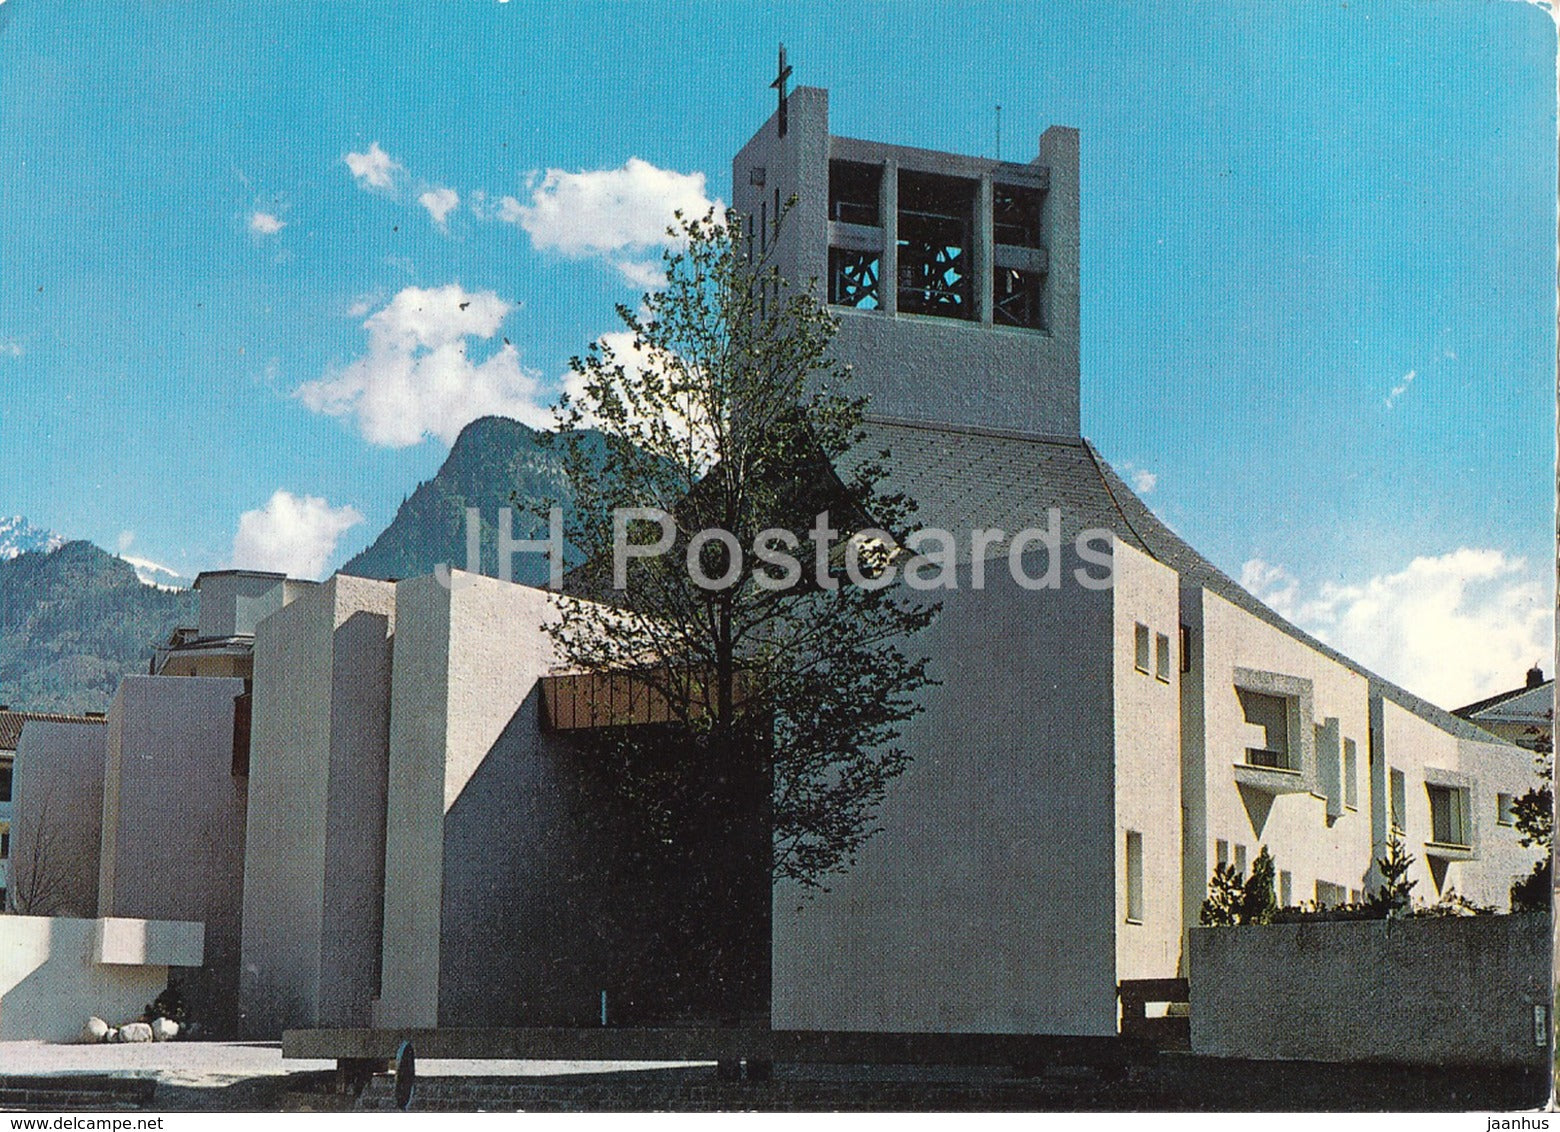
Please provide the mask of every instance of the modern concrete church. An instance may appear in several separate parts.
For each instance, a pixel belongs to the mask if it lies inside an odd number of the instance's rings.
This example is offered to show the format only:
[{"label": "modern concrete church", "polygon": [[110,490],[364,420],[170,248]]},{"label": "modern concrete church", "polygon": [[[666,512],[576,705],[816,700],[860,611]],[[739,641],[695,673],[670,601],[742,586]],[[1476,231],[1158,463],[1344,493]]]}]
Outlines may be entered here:
[{"label": "modern concrete church", "polygon": [[[912,496],[922,525],[956,531],[1042,527],[1059,510],[1067,548],[1082,529],[1108,531],[1113,586],[1030,590],[966,552],[937,620],[920,638],[938,679],[903,739],[914,761],[888,789],[876,835],[848,873],[813,895],[763,877],[729,904],[710,898],[716,848],[637,885],[622,880],[637,851],[594,817],[600,794],[543,624],[561,599],[545,591],[471,575],[384,582],[345,577],[298,590],[254,626],[238,985],[241,1012],[255,1035],[312,1027],[499,1027],[738,1021],[789,1030],[1114,1035],[1121,980],[1185,976],[1186,941],[1217,863],[1247,867],[1264,845],[1276,860],[1280,903],[1347,903],[1372,886],[1375,862],[1395,833],[1414,856],[1418,895],[1457,894],[1501,908],[1537,855],[1518,846],[1509,803],[1534,784],[1532,755],[1378,677],[1284,621],[1169,531],[1080,434],[1079,134],[1053,126],[1025,165],[831,136],[825,90],[795,90],[733,161],[734,203],[767,246],[772,218],[795,197],[773,257],[790,280],[817,279],[841,324],[834,348],[869,396],[869,445],[892,451],[890,488]],[[746,916],[762,937],[725,968],[681,948],[704,927]]]}]

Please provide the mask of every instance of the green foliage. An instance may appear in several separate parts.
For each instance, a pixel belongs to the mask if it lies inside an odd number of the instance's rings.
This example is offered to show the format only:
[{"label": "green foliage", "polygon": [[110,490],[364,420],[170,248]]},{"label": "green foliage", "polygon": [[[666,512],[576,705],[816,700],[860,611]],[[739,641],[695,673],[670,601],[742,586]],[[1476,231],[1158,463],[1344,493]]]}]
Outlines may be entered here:
[{"label": "green foliage", "polygon": [[1273,921],[1277,908],[1274,892],[1275,862],[1264,845],[1253,863],[1250,876],[1245,877],[1231,864],[1216,864],[1200,914],[1200,922],[1206,926],[1229,926],[1251,924],[1266,924]]},{"label": "green foliage", "polygon": [[177,980],[170,980],[169,985],[143,1010],[143,1020],[150,1022],[160,1017],[176,1023],[183,1029],[188,1024],[188,1006]]},{"label": "green foliage", "polygon": [[1244,895],[1244,879],[1232,864],[1217,864],[1208,886],[1208,893],[1202,904],[1199,922],[1205,926],[1232,926],[1240,923],[1240,913]]},{"label": "green foliage", "polygon": [[1244,886],[1241,903],[1241,923],[1246,924],[1266,924],[1271,922],[1277,907],[1274,889],[1276,870],[1274,861],[1266,847],[1262,846]]},{"label": "green foliage", "polygon": [[106,710],[122,676],[145,672],[154,647],[165,642],[176,626],[194,623],[195,599],[191,591],[167,592],[141,583],[131,566],[88,542],[76,541],[49,553],[25,553],[0,564],[0,702],[19,710],[74,712]]},{"label": "green foliage", "polygon": [[1509,893],[1512,912],[1549,911],[1552,898],[1554,800],[1553,793],[1553,745],[1550,730],[1531,727],[1536,754],[1534,766],[1539,783],[1513,801],[1514,822],[1521,846],[1542,849],[1543,857],[1535,863],[1530,873],[1512,885]]},{"label": "green foliage", "polygon": [[[741,217],[679,219],[679,251],[667,253],[665,288],[617,311],[628,334],[616,349],[605,339],[571,362],[574,394],[561,405],[559,443],[577,504],[565,530],[585,559],[568,588],[595,601],[568,603],[550,633],[569,666],[588,672],[629,672],[663,701],[679,733],[677,756],[685,763],[730,767],[739,775],[760,764],[771,774],[772,872],[810,887],[847,868],[876,827],[876,807],[909,758],[897,741],[930,677],[909,643],[935,616],[936,606],[915,601],[900,587],[866,589],[828,575],[818,585],[810,530],[816,515],[827,511],[836,549],[864,527],[890,532],[863,559],[894,553],[912,505],[880,488],[887,453],[861,453],[864,402],[841,393],[849,374],[829,357],[835,318],[805,290],[792,291],[771,265],[747,259]],[[656,507],[675,517],[674,545],[664,556],[631,560],[626,590],[612,584],[613,509]],[[667,740],[641,727],[622,727],[595,737],[623,751],[615,765],[641,767],[639,781],[624,777],[624,788],[653,801],[654,790],[641,777],[668,763]],[[788,531],[803,567],[799,583],[776,589],[781,573],[752,554],[758,533]],[[710,578],[736,571],[725,589],[703,589],[690,579],[686,556],[694,535],[713,528],[731,533],[744,554],[736,564],[718,541],[695,555]],[[658,528],[630,529],[633,542],[653,541]]]},{"label": "green foliage", "polygon": [[1412,906],[1412,893],[1418,882],[1407,877],[1415,858],[1406,849],[1400,837],[1394,834],[1388,843],[1385,855],[1377,860],[1376,867],[1382,878],[1381,884],[1370,894],[1366,903],[1382,917],[1393,918],[1409,914]]}]

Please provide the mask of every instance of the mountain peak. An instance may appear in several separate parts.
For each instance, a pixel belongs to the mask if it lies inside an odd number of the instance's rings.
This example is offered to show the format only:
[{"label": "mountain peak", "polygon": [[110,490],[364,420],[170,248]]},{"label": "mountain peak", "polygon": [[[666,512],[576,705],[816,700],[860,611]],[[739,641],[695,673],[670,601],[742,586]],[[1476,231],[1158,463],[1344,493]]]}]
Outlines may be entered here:
[{"label": "mountain peak", "polygon": [[64,545],[66,541],[62,535],[32,525],[21,515],[0,517],[0,561],[6,561],[28,552],[50,552]]}]

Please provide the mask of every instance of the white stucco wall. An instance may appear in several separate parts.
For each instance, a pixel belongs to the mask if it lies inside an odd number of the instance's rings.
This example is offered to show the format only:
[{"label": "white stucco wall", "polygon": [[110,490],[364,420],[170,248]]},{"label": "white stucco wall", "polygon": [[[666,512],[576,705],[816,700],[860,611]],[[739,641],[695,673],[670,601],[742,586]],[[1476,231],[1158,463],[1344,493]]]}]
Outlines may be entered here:
[{"label": "white stucco wall", "polygon": [[[1519,846],[1515,828],[1497,823],[1497,793],[1507,793],[1516,798],[1537,784],[1532,752],[1493,740],[1487,743],[1473,742],[1447,733],[1392,702],[1382,702],[1380,713],[1382,759],[1372,769],[1376,796],[1381,800],[1376,810],[1375,858],[1383,855],[1389,835],[1390,770],[1404,771],[1406,812],[1403,839],[1405,849],[1415,858],[1410,877],[1416,881],[1413,899],[1433,903],[1450,889],[1478,903],[1508,910],[1510,885],[1531,870],[1539,852]],[[1469,792],[1473,830],[1472,856],[1466,859],[1447,859],[1428,846],[1433,839],[1427,781],[1466,787]]]},{"label": "white stucco wall", "polygon": [[[1174,570],[1119,542],[1114,549],[1113,677],[1115,690],[1115,796],[1116,954],[1118,979],[1175,977],[1180,969],[1182,926],[1181,878],[1180,719],[1179,579]],[[1142,835],[1143,914],[1137,923],[1128,916],[1127,834],[1130,830]],[[1138,623],[1149,627],[1151,661],[1147,673],[1136,669],[1135,636]],[[1169,651],[1167,680],[1159,679],[1155,651],[1159,634],[1165,635]]]},{"label": "white stucco wall", "polygon": [[[1216,595],[1195,588],[1184,595],[1183,616],[1193,627],[1195,679],[1184,683],[1183,710],[1187,716],[1183,788],[1189,817],[1184,854],[1186,926],[1195,926],[1216,858],[1216,842],[1226,841],[1232,860],[1241,847],[1248,869],[1264,844],[1280,872],[1289,872],[1291,904],[1314,900],[1318,880],[1363,892],[1372,857],[1368,751],[1370,697],[1367,679]],[[1239,669],[1308,684],[1309,716],[1298,720],[1298,732],[1290,736],[1291,746],[1308,761],[1302,776],[1307,789],[1274,795],[1237,783],[1247,747],[1262,744],[1246,717],[1236,690]],[[1334,718],[1340,760],[1344,738],[1356,745],[1357,806],[1353,809],[1335,805],[1336,815],[1330,818],[1326,776],[1317,772],[1316,724],[1332,736]]]},{"label": "white stucco wall", "polygon": [[1109,1034],[1116,1031],[1115,968],[1116,879],[1112,636],[1116,628],[1112,595],[1073,584],[1071,554],[1061,590],[1023,591],[1012,580],[1003,561],[988,563],[985,589],[943,593],[939,620],[914,642],[932,657],[932,674],[943,682],[922,695],[927,710],[907,727],[903,742],[915,760],[890,787],[881,810],[881,833],[867,843],[854,867],[811,897],[792,883],[776,884],[773,907],[772,1024],[777,1028],[880,1031]]},{"label": "white stucco wall", "polygon": [[151,919],[200,921],[206,925],[204,965],[184,982],[192,1010],[214,1034],[236,1028],[246,809],[246,782],[232,774],[234,700],[243,690],[242,680],[222,678],[130,676],[123,679],[109,714],[99,895],[101,914]]},{"label": "white stucco wall", "polygon": [[[403,581],[397,585],[389,744],[383,976],[376,1018],[385,1025],[472,1024],[473,1015],[514,1005],[494,1001],[493,988],[509,978],[500,970],[503,937],[523,929],[524,909],[511,906],[506,882],[494,881],[491,846],[508,842],[517,813],[513,804],[495,806],[479,791],[462,800],[507,732],[530,751],[540,743],[535,714],[537,680],[552,666],[552,646],[541,627],[556,598],[541,590],[456,571],[453,591],[431,577]],[[502,869],[523,871],[521,863],[498,858]],[[472,946],[473,933],[490,941],[484,950]],[[496,937],[484,930],[496,920],[504,930]],[[506,759],[525,757],[506,748]]]},{"label": "white stucco wall", "polygon": [[[103,789],[108,738],[108,727],[98,724],[48,722],[33,720],[23,726],[13,771],[9,904],[23,911],[46,915],[91,916],[97,914],[103,808]],[[21,907],[30,894],[36,897],[32,906]]]},{"label": "white stucco wall", "polygon": [[385,787],[389,721],[390,635],[394,610],[395,585],[339,575],[270,616],[257,627],[245,869],[241,995],[247,1033],[270,1037],[287,1027],[368,1024],[369,1003],[377,993],[383,887]]},{"label": "white stucco wall", "polygon": [[[88,1018],[97,1015],[113,1025],[140,1019],[143,1010],[168,984],[168,966],[155,964],[104,963],[98,959],[99,942],[106,927],[112,936],[136,931],[137,924],[93,919],[12,915],[0,916],[0,1040],[77,1041]],[[199,951],[177,951],[176,958],[199,958]]]}]

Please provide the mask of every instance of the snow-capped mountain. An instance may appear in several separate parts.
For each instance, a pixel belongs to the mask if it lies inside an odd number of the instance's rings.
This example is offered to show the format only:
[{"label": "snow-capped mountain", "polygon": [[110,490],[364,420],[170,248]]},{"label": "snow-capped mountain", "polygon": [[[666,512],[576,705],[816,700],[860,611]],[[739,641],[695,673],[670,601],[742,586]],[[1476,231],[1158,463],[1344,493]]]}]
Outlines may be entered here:
[{"label": "snow-capped mountain", "polygon": [[189,580],[168,567],[146,559],[122,554],[121,560],[133,567],[138,578],[142,583],[166,591],[176,591],[186,589],[190,586]]},{"label": "snow-capped mountain", "polygon": [[53,532],[34,527],[22,516],[0,517],[0,561],[10,560],[25,552],[39,551],[50,552],[65,544],[65,538]]}]

